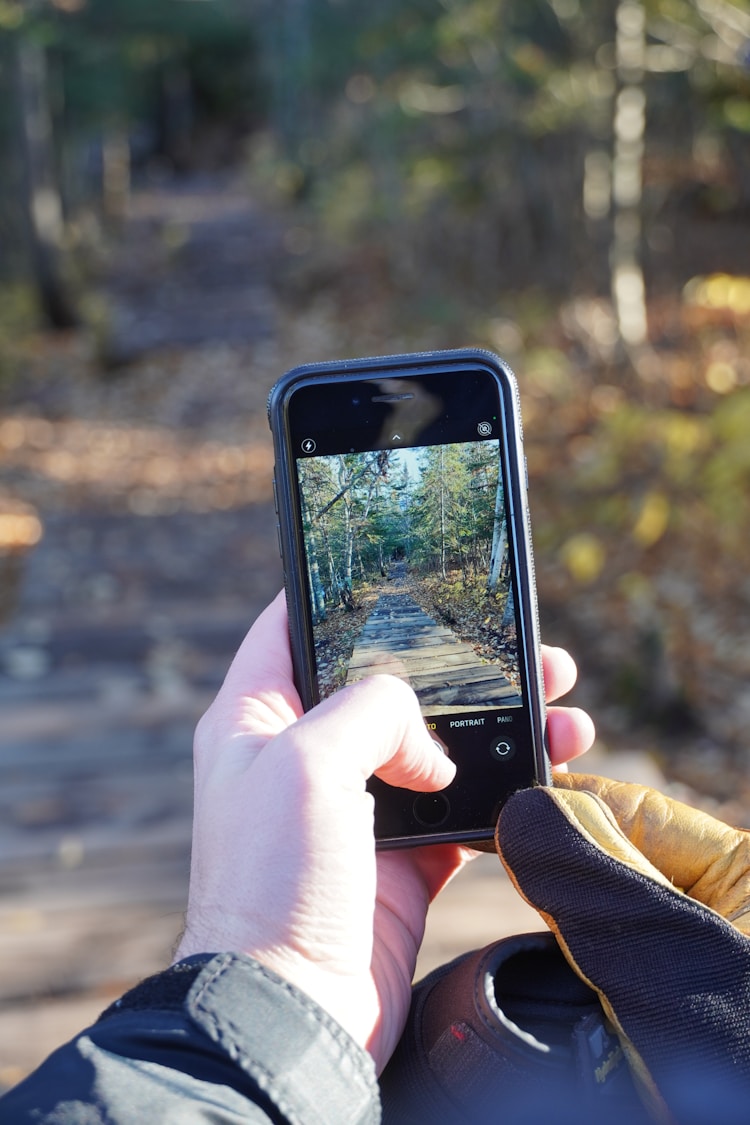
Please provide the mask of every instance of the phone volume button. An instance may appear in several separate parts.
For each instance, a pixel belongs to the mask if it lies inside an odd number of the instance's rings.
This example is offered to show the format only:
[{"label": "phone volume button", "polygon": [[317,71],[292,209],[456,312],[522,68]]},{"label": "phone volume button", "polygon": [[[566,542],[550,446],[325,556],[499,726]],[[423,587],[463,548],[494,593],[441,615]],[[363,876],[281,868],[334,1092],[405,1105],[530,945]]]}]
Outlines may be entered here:
[{"label": "phone volume button", "polygon": [[276,527],[277,541],[279,553],[283,563],[283,552],[281,534],[280,530],[280,526],[277,522]]},{"label": "phone volume button", "polygon": [[279,510],[278,507],[278,501],[276,481],[274,476],[272,480],[273,500],[275,513],[278,515]]}]

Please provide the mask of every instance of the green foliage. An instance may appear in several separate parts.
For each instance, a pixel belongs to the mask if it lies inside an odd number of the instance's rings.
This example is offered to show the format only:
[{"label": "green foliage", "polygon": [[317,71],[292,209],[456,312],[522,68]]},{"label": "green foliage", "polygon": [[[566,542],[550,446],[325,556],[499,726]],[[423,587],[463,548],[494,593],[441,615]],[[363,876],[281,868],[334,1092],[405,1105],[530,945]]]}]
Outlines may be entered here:
[{"label": "green foliage", "polygon": [[52,0],[27,8],[6,2],[0,7],[0,28],[37,39],[47,47],[56,77],[55,111],[64,117],[64,134],[59,141],[77,137],[95,138],[113,122],[126,127],[152,123],[158,112],[159,88],[164,76],[175,63],[185,66],[190,76],[199,113],[227,120],[240,120],[258,109],[258,90],[254,75],[255,28],[245,7],[234,0],[214,0],[210,3],[193,3],[186,0],[87,0],[79,4],[54,4]]},{"label": "green foliage", "polygon": [[251,80],[254,40],[253,28],[238,6],[229,0],[215,0],[210,4],[188,3],[183,0],[112,0],[91,0],[79,11],[55,21],[56,45],[65,64],[66,90],[71,115],[80,122],[101,123],[111,117],[127,123],[146,119],[152,114],[160,75],[175,61],[185,65],[191,77],[193,92],[203,112],[231,119],[255,106],[256,90]]},{"label": "green foliage", "polygon": [[[608,203],[594,221],[582,204],[587,158],[610,152],[616,92],[615,5],[591,0],[387,0],[377,5],[297,0],[298,29],[294,37],[286,33],[282,9],[267,10],[259,26],[270,94],[268,123],[276,139],[280,177],[296,201],[304,200],[325,234],[348,244],[375,244],[394,284],[439,308],[450,308],[444,297],[459,288],[473,300],[535,284],[554,294],[609,290]],[[749,84],[730,11],[724,6],[681,0],[647,0],[646,56],[647,154],[663,160],[655,183],[646,182],[645,221],[684,189],[684,170],[696,151],[716,151],[715,166],[735,158],[723,144],[727,121],[742,130]],[[738,195],[709,183],[700,197],[707,208],[727,208]]]},{"label": "green foliage", "polygon": [[480,575],[487,581],[494,526],[494,514],[498,481],[498,458],[496,442],[426,448],[420,455],[421,473],[415,496],[412,553],[414,561],[427,570],[436,572],[445,577],[448,571],[460,571],[465,581]]},{"label": "green foliage", "polygon": [[478,578],[486,586],[494,535],[498,477],[498,443],[489,441],[427,448],[419,451],[363,455],[338,455],[301,462],[304,525],[310,566],[324,592],[326,605],[335,605],[343,594],[386,576],[393,563],[404,560],[412,573],[437,573],[446,578],[449,571],[460,571],[465,581]]}]

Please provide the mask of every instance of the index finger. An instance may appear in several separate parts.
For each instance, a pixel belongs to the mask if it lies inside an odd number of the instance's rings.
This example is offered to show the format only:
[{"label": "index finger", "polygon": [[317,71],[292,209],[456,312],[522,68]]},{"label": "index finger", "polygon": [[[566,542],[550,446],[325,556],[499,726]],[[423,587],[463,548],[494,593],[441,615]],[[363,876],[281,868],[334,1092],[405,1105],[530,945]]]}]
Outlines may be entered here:
[{"label": "index finger", "polygon": [[548,701],[556,700],[571,690],[577,681],[577,667],[571,655],[564,648],[541,645],[542,662],[545,687],[545,694]]}]

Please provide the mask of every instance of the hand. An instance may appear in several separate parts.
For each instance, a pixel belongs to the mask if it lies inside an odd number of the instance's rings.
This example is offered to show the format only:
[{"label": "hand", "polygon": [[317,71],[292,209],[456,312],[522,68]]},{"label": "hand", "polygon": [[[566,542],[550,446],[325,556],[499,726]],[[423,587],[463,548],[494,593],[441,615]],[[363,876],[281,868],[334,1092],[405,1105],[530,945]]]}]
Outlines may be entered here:
[{"label": "hand", "polygon": [[[385,1064],[399,1037],[408,1008],[411,982],[429,902],[474,853],[463,847],[433,846],[375,855],[372,804],[364,783],[374,771],[387,782],[420,790],[441,789],[452,780],[454,768],[428,737],[414,694],[407,685],[389,676],[373,676],[346,688],[303,715],[293,683],[284,600],[280,595],[255,623],[229,670],[221,691],[197,727],[195,743],[195,800],[193,850],[186,928],[175,959],[202,952],[241,951],[251,955],[305,991],[373,1055],[379,1068]],[[558,764],[586,750],[593,737],[592,723],[582,711],[551,708],[548,717],[553,760]],[[571,688],[576,666],[561,649],[545,651],[545,674],[550,699]]]},{"label": "hand", "polygon": [[502,809],[496,839],[502,860],[521,893],[548,923],[572,967],[598,993],[657,1120],[688,1122],[722,1121],[722,1125],[747,1120],[750,1074],[750,835],[646,787],[573,774],[557,777],[555,786],[514,794]]}]

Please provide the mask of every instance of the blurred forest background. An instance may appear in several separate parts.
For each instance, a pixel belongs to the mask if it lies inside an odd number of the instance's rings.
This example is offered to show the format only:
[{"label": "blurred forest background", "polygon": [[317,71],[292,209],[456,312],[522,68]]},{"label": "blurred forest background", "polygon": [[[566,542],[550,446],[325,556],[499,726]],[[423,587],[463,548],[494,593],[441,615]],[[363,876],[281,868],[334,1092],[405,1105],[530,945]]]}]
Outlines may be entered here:
[{"label": "blurred forest background", "polygon": [[[70,717],[93,702],[126,722],[158,701],[185,709],[213,690],[243,628],[280,583],[270,488],[272,461],[264,401],[274,378],[295,363],[351,355],[476,344],[498,351],[518,373],[523,403],[544,639],[570,647],[582,670],[577,699],[592,710],[604,747],[646,746],[668,774],[717,799],[747,805],[750,708],[750,4],[743,0],[50,0],[0,0],[0,696],[17,723],[6,727],[6,779],[19,778],[31,746],[13,734],[48,700]],[[81,818],[113,822],[116,796],[100,797],[93,758],[79,768],[75,788],[12,791],[0,802],[6,842],[22,831],[48,843],[65,867],[81,862]],[[180,758],[187,811],[190,765]],[[40,770],[49,769],[51,719]]]},{"label": "blurred forest background", "polygon": [[[248,448],[257,448],[251,492],[267,488],[267,442],[257,422],[243,435],[243,423],[288,362],[416,347],[482,344],[498,350],[518,370],[525,412],[540,590],[546,636],[572,645],[584,671],[585,692],[606,737],[633,740],[645,725],[664,755],[695,751],[728,757],[744,764],[750,720],[749,527],[750,380],[750,6],[718,0],[389,0],[374,5],[338,0],[1,0],[0,5],[0,373],[4,574],[7,584],[55,506],[107,500],[102,465],[117,460],[110,500],[146,517],[196,506],[185,473],[166,464],[180,427],[223,444],[191,469],[202,507],[247,504]],[[125,441],[135,420],[171,430],[157,464],[146,433]],[[74,421],[116,425],[98,432],[96,458]]]}]

